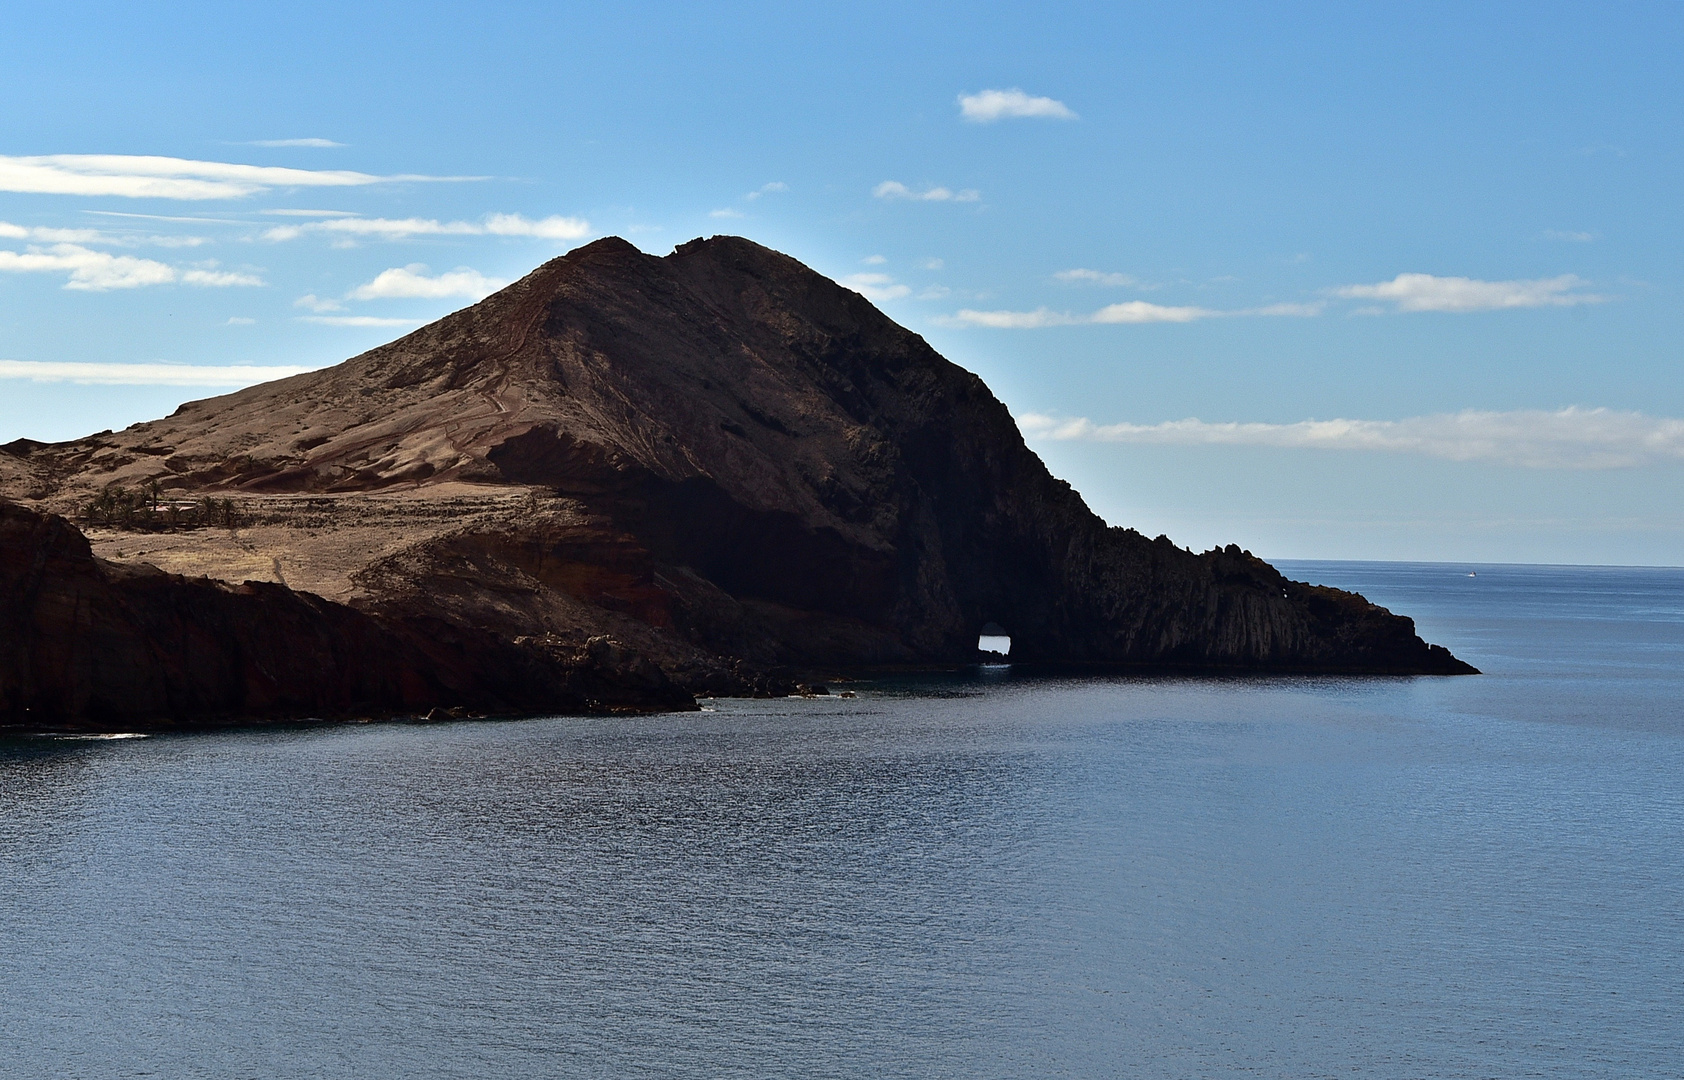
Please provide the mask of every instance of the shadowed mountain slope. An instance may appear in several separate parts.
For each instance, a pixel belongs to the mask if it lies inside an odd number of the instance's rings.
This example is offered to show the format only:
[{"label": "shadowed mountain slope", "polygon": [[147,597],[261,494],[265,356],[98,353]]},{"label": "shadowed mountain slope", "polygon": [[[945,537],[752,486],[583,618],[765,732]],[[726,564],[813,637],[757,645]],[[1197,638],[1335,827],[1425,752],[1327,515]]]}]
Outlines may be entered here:
[{"label": "shadowed mountain slope", "polygon": [[488,299],[336,367],[185,405],[169,418],[63,445],[16,444],[0,480],[10,493],[69,513],[107,486],[158,482],[167,495],[234,497],[252,522],[279,506],[310,506],[342,521],[381,500],[519,496],[425,529],[392,528],[346,552],[317,589],[371,613],[465,622],[504,636],[614,634],[696,689],[743,689],[764,668],[968,662],[985,622],[1009,631],[1014,661],[1208,669],[1453,673],[1472,669],[1415,636],[1412,623],[1350,594],[1293,583],[1235,546],[1199,556],[1104,523],[1026,447],[1008,412],[976,376],[950,363],[859,296],[780,254],[736,237],[693,241],[660,259],[610,237],[554,260]]}]

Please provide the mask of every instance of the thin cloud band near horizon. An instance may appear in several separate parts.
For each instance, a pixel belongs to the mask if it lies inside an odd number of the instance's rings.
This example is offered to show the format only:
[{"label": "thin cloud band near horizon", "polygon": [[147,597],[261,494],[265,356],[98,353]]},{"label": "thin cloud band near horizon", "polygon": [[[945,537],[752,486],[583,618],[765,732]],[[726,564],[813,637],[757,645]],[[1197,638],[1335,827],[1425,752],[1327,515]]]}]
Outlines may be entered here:
[{"label": "thin cloud band near horizon", "polygon": [[1097,424],[1085,417],[1060,417],[1030,412],[1016,418],[1027,439],[1170,446],[1272,447],[1276,448],[1408,453],[1461,462],[1483,462],[1523,468],[1590,470],[1623,469],[1684,460],[1684,419],[1651,416],[1638,412],[1574,406],[1556,410],[1469,410],[1388,420],[1307,420],[1290,423],[1208,422],[1194,418],[1150,424]]},{"label": "thin cloud band near horizon", "polygon": [[[1543,279],[1518,279],[1494,281],[1406,272],[1389,281],[1372,284],[1338,286],[1321,291],[1331,299],[1382,301],[1391,307],[1360,307],[1348,312],[1354,315],[1429,313],[1461,314],[1531,308],[1566,307],[1607,302],[1610,296],[1582,291],[1588,282],[1570,273]],[[1277,303],[1238,309],[1216,309],[1193,305],[1166,305],[1137,300],[1108,305],[1090,313],[1075,313],[1042,307],[1030,311],[962,309],[942,320],[948,326],[1005,329],[1035,329],[1060,326],[1117,324],[1184,323],[1219,318],[1254,316],[1314,317],[1328,310],[1330,299]],[[1060,281],[1138,285],[1131,277],[1081,270],[1055,274]]]},{"label": "thin cloud band near horizon", "polygon": [[313,371],[319,367],[288,365],[196,365],[163,363],[67,362],[0,360],[0,379],[20,379],[40,383],[70,383],[84,385],[163,386],[239,388]]}]

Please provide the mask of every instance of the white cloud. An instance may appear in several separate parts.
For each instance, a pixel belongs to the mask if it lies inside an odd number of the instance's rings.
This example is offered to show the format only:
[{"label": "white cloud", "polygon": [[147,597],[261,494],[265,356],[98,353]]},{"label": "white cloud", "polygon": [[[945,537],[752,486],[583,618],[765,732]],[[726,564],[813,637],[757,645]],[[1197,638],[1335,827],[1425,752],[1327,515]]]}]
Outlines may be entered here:
[{"label": "white cloud", "polygon": [[224,325],[235,326],[240,326],[253,325],[258,321],[254,318],[238,316],[230,316]]},{"label": "white cloud", "polygon": [[774,181],[763,185],[759,188],[746,194],[744,198],[750,201],[756,200],[767,194],[788,191],[788,185],[780,181]]},{"label": "white cloud", "polygon": [[33,247],[22,253],[0,250],[0,272],[51,272],[68,273],[69,279],[64,287],[71,290],[94,291],[132,288],[171,283],[178,277],[173,267],[157,261],[96,251],[74,244],[58,244],[45,249]]},{"label": "white cloud", "polygon": [[1072,269],[1057,272],[1052,276],[1057,280],[1068,283],[1078,283],[1098,285],[1108,287],[1123,287],[1138,286],[1142,284],[1137,278],[1127,274],[1103,272],[1089,269]]},{"label": "white cloud", "polygon": [[188,247],[199,246],[207,242],[207,238],[195,236],[138,235],[109,233],[98,229],[21,226],[10,222],[0,221],[0,239],[23,239],[46,243],[95,244],[110,246],[136,246],[141,244],[169,247]]},{"label": "white cloud", "polygon": [[1044,307],[1029,311],[963,309],[942,321],[947,325],[1011,329],[1032,329],[1056,326],[1100,324],[1186,323],[1205,319],[1250,316],[1288,316],[1307,317],[1321,314],[1323,303],[1283,303],[1238,310],[1216,310],[1193,306],[1160,305],[1142,301],[1129,301],[1109,305],[1087,314],[1059,312]]},{"label": "white cloud", "polygon": [[932,187],[921,191],[917,191],[897,181],[885,181],[873,188],[873,194],[876,198],[943,202],[947,201],[962,202],[972,202],[980,200],[980,192],[974,189],[964,189],[957,192],[945,187]]},{"label": "white cloud", "polygon": [[887,263],[887,258],[879,254],[875,254],[861,259],[862,263],[868,265],[883,265]]},{"label": "white cloud", "polygon": [[46,246],[30,246],[23,252],[0,249],[0,272],[23,273],[63,273],[68,275],[65,289],[84,291],[102,291],[178,283],[204,287],[263,286],[262,279],[253,274],[215,270],[215,262],[201,264],[195,268],[184,270],[154,260],[93,250],[80,244],[59,243]]},{"label": "white cloud", "polygon": [[739,210],[727,208],[713,210],[709,212],[709,217],[722,219],[729,218],[742,218],[746,216]]},{"label": "white cloud", "polygon": [[1606,297],[1570,291],[1585,283],[1571,274],[1546,279],[1499,281],[1485,281],[1462,277],[1441,277],[1420,273],[1402,273],[1391,281],[1368,285],[1345,286],[1331,290],[1338,297],[1391,301],[1398,312],[1445,312],[1462,313],[1506,309],[1563,306],[1601,302]]},{"label": "white cloud", "polygon": [[1586,231],[1576,231],[1546,230],[1542,236],[1548,240],[1587,243],[1595,241],[1598,237],[1597,233]]},{"label": "white cloud", "polygon": [[59,229],[20,226],[9,222],[0,221],[0,238],[11,239],[29,239],[81,243],[97,241],[102,235],[98,230],[81,230]]},{"label": "white cloud", "polygon": [[180,280],[186,284],[208,287],[258,287],[266,284],[261,278],[253,274],[205,269],[193,269],[181,273]]},{"label": "white cloud", "polygon": [[1027,329],[1076,324],[1091,321],[1085,317],[1055,312],[1044,307],[1027,312],[1001,310],[989,311],[962,309],[949,320],[955,325],[1007,329]]},{"label": "white cloud", "polygon": [[352,290],[348,295],[349,299],[362,300],[393,298],[413,298],[436,299],[463,297],[479,300],[507,285],[507,281],[488,277],[470,268],[464,267],[432,277],[426,276],[426,265],[417,263],[404,267],[385,270],[368,283]]},{"label": "white cloud", "polygon": [[944,260],[940,258],[929,258],[922,261],[921,265],[924,269],[934,271],[943,269],[945,265]]},{"label": "white cloud", "polygon": [[909,295],[911,291],[910,287],[896,282],[890,275],[879,273],[859,273],[839,279],[839,283],[863,295],[874,302],[899,299]]},{"label": "white cloud", "polygon": [[1029,312],[962,309],[947,321],[954,325],[1009,329],[1030,329],[1065,325],[1100,324],[1182,323],[1229,314],[1236,314],[1189,306],[1168,306],[1139,301],[1131,301],[1106,306],[1090,314],[1075,314],[1053,311],[1044,307]]},{"label": "white cloud", "polygon": [[263,239],[278,242],[292,240],[306,233],[314,233],[396,240],[417,236],[446,235],[483,235],[526,236],[544,239],[577,239],[590,234],[590,225],[586,220],[556,215],[538,220],[528,219],[518,214],[493,213],[481,223],[462,221],[441,222],[435,219],[392,219],[337,215],[299,225],[276,226],[263,232]]},{"label": "white cloud", "polygon": [[421,319],[363,316],[300,316],[301,321],[322,325],[345,327],[403,327],[420,325]]},{"label": "white cloud", "polygon": [[184,364],[59,362],[0,360],[0,378],[27,379],[38,382],[70,382],[79,384],[242,387],[303,373],[315,369],[295,366],[201,366]]},{"label": "white cloud", "polygon": [[278,187],[334,187],[361,186],[398,181],[471,180],[477,177],[379,176],[345,170],[311,170],[202,161],[159,156],[113,155],[50,155],[26,157],[0,156],[0,191],[27,193],[203,200],[240,198]]},{"label": "white cloud", "polygon": [[1033,118],[1076,119],[1077,115],[1061,102],[1049,97],[1032,97],[1019,88],[1002,90],[985,90],[973,95],[960,95],[958,99],[963,120],[976,123],[989,123],[1008,118]]},{"label": "white cloud", "polygon": [[1282,424],[1254,423],[1212,423],[1191,419],[1147,425],[1127,424],[1097,425],[1085,418],[1062,419],[1036,413],[1019,417],[1019,425],[1030,438],[1166,445],[1260,446],[1411,453],[1458,461],[1477,461],[1532,468],[1609,469],[1684,460],[1684,420],[1654,417],[1642,413],[1572,407],[1559,410],[1467,411],[1386,421],[1340,419]]},{"label": "white cloud", "polygon": [[[503,280],[489,277],[467,267],[433,276],[428,276],[426,264],[415,263],[402,268],[389,268],[369,282],[351,290],[344,299],[361,301],[405,298],[438,299],[461,297],[479,300],[509,283]],[[306,318],[307,321],[329,325],[358,326],[411,325],[415,320],[366,316],[347,316],[332,318]],[[319,314],[345,311],[345,303],[339,299],[320,297],[313,293],[304,295],[295,300],[293,306]]]},{"label": "white cloud", "polygon": [[1100,324],[1132,324],[1165,322],[1182,323],[1225,314],[1213,310],[1191,306],[1168,306],[1139,301],[1130,301],[1106,306],[1093,314],[1088,321]]},{"label": "white cloud", "polygon": [[432,219],[395,219],[350,217],[346,218],[334,217],[298,225],[276,226],[263,233],[264,240],[283,241],[294,239],[306,232],[315,232],[359,236],[372,236],[384,239],[400,239],[418,235],[478,235],[484,231],[480,226],[466,222],[443,223]]},{"label": "white cloud", "polygon": [[492,235],[528,236],[545,239],[580,239],[590,234],[590,225],[585,219],[555,215],[538,220],[527,219],[518,214],[493,213],[486,218],[484,230]]},{"label": "white cloud", "polygon": [[358,213],[347,211],[312,209],[279,208],[260,211],[263,215],[314,218],[358,217]]},{"label": "white cloud", "polygon": [[249,141],[246,145],[274,148],[300,147],[305,148],[343,148],[346,144],[322,138],[296,138],[294,139],[262,140]]}]

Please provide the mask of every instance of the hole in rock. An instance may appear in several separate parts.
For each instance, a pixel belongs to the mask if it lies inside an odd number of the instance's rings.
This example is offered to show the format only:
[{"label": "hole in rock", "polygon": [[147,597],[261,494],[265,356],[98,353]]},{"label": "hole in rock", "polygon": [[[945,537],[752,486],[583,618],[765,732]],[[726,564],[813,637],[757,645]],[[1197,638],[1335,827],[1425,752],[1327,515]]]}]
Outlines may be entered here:
[{"label": "hole in rock", "polygon": [[986,653],[993,653],[1004,656],[1009,654],[1011,646],[1011,639],[1006,630],[995,622],[988,622],[981,628],[978,644],[979,651]]}]

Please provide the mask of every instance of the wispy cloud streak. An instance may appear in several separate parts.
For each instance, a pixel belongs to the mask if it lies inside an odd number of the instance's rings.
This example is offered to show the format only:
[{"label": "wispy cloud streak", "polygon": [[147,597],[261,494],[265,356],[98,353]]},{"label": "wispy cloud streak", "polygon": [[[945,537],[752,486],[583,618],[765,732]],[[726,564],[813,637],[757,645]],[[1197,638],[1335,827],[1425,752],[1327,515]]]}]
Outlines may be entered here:
[{"label": "wispy cloud streak", "polygon": [[879,302],[903,298],[911,293],[910,286],[896,282],[892,276],[883,273],[867,272],[846,276],[838,279],[839,284],[858,292],[874,302]]},{"label": "wispy cloud streak", "polygon": [[299,138],[251,141],[245,144],[268,148],[342,148],[346,144],[323,138]]},{"label": "wispy cloud streak", "polygon": [[[1323,296],[1340,299],[1386,301],[1391,307],[1356,308],[1354,314],[1371,314],[1431,312],[1465,313],[1511,309],[1571,306],[1604,302],[1609,297],[1581,291],[1586,282],[1572,274],[1543,279],[1488,281],[1463,277],[1446,277],[1404,272],[1391,281],[1326,289]],[[1322,315],[1333,301],[1324,299],[1306,302],[1282,302],[1241,309],[1214,309],[1190,305],[1176,306],[1134,301],[1112,304],[1091,313],[1062,312],[1043,307],[1030,311],[965,309],[944,320],[948,325],[1019,329],[1091,324],[1186,323],[1205,319],[1248,316],[1311,317]],[[1150,288],[1128,275],[1085,269],[1057,271],[1053,278],[1064,283]]]},{"label": "wispy cloud streak", "polygon": [[1574,291],[1586,282],[1571,273],[1547,279],[1488,281],[1461,277],[1442,277],[1421,273],[1402,273],[1392,280],[1375,284],[1342,286],[1331,290],[1333,295],[1344,298],[1390,301],[1398,312],[1439,312],[1460,313],[1554,306],[1570,306],[1602,302],[1607,297]]},{"label": "wispy cloud streak", "polygon": [[962,309],[944,320],[947,325],[1008,329],[1033,329],[1056,326],[1122,324],[1187,323],[1205,319],[1249,316],[1310,317],[1321,313],[1323,304],[1285,303],[1238,310],[1217,310],[1194,306],[1159,305],[1143,301],[1129,301],[1109,305],[1090,313],[1057,312],[1045,307],[1028,311]]},{"label": "wispy cloud streak", "polygon": [[1111,287],[1121,287],[1138,286],[1144,284],[1132,275],[1078,268],[1055,272],[1054,279],[1062,282],[1087,284]]},{"label": "wispy cloud streak", "polygon": [[240,365],[210,366],[152,363],[59,362],[0,360],[0,379],[25,379],[37,382],[66,382],[88,385],[136,385],[242,387],[303,373],[315,369],[309,367]]},{"label": "wispy cloud streak", "polygon": [[1017,418],[1028,438],[1178,446],[1255,446],[1419,454],[1447,460],[1485,462],[1518,467],[1556,469],[1613,469],[1684,460],[1684,420],[1599,408],[1570,407],[1558,410],[1466,411],[1385,421],[1340,419],[1300,421],[1288,424],[1212,422],[1190,419],[1154,424],[1097,424],[1086,418],[1060,418],[1032,412]]},{"label": "wispy cloud streak", "polygon": [[143,235],[132,233],[112,233],[97,229],[38,226],[23,226],[0,220],[0,239],[30,240],[49,243],[95,244],[109,246],[133,246],[146,245],[168,247],[195,247],[207,243],[206,237],[184,235]]},{"label": "wispy cloud streak", "polygon": [[957,191],[941,186],[932,187],[919,191],[897,181],[885,181],[873,188],[873,196],[882,199],[939,202],[974,202],[980,199],[980,192],[974,189],[964,189]]},{"label": "wispy cloud streak", "polygon": [[590,235],[590,224],[584,219],[557,215],[535,220],[516,214],[493,213],[480,222],[410,218],[402,219],[369,218],[314,212],[323,218],[298,225],[275,226],[262,233],[263,239],[278,242],[290,241],[306,234],[315,233],[350,237],[395,240],[418,236],[471,235],[523,236],[544,239],[574,240]]},{"label": "wispy cloud streak", "polygon": [[380,176],[346,170],[312,170],[139,155],[47,155],[43,156],[0,156],[0,191],[23,193],[156,198],[191,201],[241,198],[277,187],[351,187],[402,181],[459,181],[483,179],[478,177],[436,177],[416,175]]},{"label": "wispy cloud streak", "polygon": [[299,316],[301,321],[315,324],[342,327],[371,328],[393,328],[421,325],[421,319],[359,315],[357,316]]},{"label": "wispy cloud streak", "polygon": [[264,281],[255,274],[216,270],[214,263],[183,270],[155,260],[94,250],[73,243],[60,243],[42,247],[32,246],[21,252],[0,250],[0,272],[19,273],[64,273],[69,276],[64,288],[79,291],[103,291],[179,283],[203,287],[262,286]]}]

